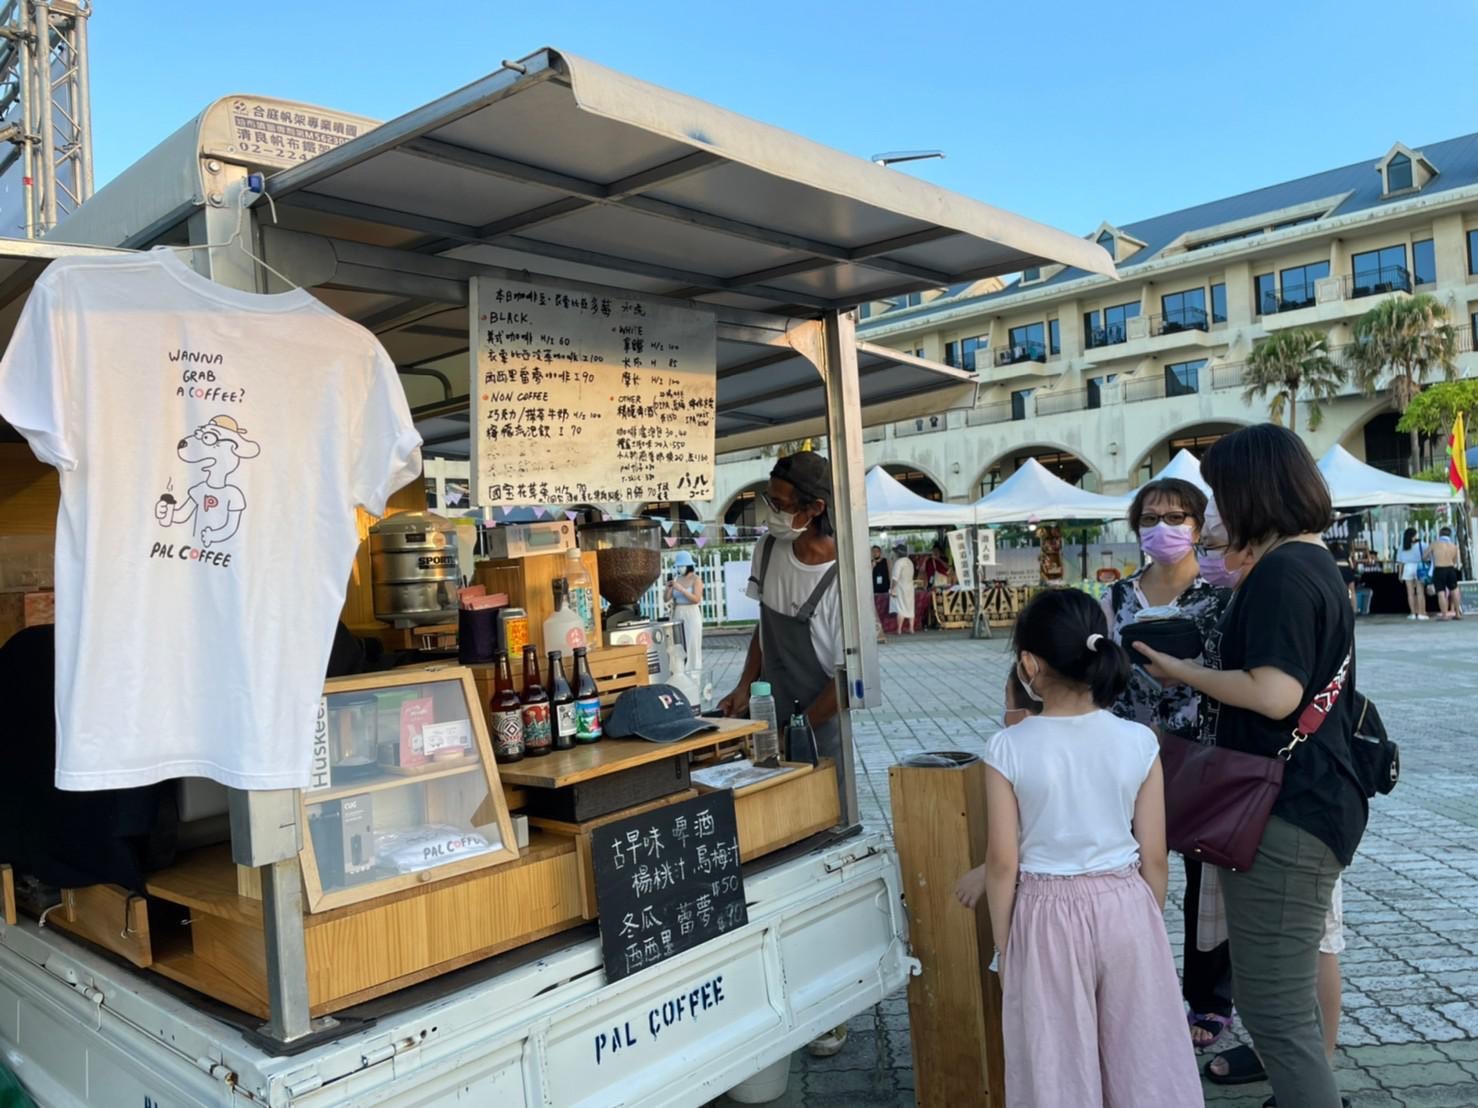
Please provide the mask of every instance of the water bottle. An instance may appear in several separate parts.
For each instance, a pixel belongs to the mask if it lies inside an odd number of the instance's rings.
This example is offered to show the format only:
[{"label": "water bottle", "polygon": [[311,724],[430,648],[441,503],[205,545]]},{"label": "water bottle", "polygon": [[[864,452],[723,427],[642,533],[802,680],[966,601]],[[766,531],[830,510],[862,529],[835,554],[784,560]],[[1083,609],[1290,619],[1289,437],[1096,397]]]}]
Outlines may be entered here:
[{"label": "water bottle", "polygon": [[780,750],[778,720],[770,682],[756,681],[751,684],[749,711],[751,721],[764,724],[764,729],[752,737],[753,761],[756,765],[778,765]]}]

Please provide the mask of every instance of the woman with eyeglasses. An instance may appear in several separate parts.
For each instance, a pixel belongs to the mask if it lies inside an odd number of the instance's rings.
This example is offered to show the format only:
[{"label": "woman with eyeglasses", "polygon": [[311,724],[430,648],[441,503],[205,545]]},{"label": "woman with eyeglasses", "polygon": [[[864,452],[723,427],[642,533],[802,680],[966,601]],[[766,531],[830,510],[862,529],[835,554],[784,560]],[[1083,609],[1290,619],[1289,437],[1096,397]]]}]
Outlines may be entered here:
[{"label": "woman with eyeglasses", "polygon": [[[1206,534],[1208,499],[1201,489],[1188,481],[1164,477],[1141,487],[1127,514],[1146,561],[1141,571],[1113,585],[1103,602],[1113,640],[1122,642],[1122,630],[1147,609],[1175,608],[1178,615],[1194,622],[1204,643],[1213,633],[1226,605],[1230,580],[1220,558],[1225,552],[1225,536]],[[1202,1051],[1217,1043],[1234,1022],[1230,959],[1226,942],[1209,951],[1198,950],[1197,923],[1202,873],[1201,862],[1186,857],[1185,925],[1182,987],[1193,1046]],[[1112,708],[1116,714],[1170,735],[1199,736],[1201,695],[1187,685],[1162,686],[1136,664],[1126,689]],[[1216,543],[1211,551],[1200,545]]]}]

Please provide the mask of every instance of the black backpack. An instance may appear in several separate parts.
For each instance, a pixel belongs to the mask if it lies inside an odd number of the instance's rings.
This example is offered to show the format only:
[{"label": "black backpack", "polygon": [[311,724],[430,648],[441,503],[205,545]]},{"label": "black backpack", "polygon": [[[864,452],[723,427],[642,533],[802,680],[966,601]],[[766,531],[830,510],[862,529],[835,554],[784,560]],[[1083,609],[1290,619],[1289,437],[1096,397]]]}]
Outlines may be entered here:
[{"label": "black backpack", "polygon": [[1351,740],[1351,752],[1357,778],[1367,797],[1374,797],[1377,793],[1388,794],[1395,788],[1400,776],[1400,754],[1398,744],[1389,738],[1376,706],[1369,698],[1355,690],[1353,694],[1356,722]]}]

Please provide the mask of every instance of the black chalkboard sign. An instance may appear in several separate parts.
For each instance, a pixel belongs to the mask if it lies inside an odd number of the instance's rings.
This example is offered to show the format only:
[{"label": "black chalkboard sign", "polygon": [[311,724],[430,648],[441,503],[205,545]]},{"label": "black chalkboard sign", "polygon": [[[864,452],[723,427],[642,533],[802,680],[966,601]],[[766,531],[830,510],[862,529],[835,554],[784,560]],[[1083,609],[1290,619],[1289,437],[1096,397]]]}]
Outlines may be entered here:
[{"label": "black chalkboard sign", "polygon": [[604,963],[608,982],[617,981],[748,923],[733,796],[722,790],[604,825],[592,833],[592,852]]}]

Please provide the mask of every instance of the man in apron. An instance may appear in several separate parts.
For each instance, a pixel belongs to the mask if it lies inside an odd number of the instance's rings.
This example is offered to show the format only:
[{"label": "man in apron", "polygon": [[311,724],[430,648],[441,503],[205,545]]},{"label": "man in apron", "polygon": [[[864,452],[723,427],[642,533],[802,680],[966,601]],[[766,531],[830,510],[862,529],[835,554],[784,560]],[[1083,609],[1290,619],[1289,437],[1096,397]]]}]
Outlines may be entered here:
[{"label": "man in apron", "polygon": [[[761,495],[767,532],[756,545],[747,594],[759,602],[761,617],[735,689],[719,703],[720,713],[732,717],[747,717],[751,683],[760,679],[770,683],[778,715],[784,726],[798,703],[812,725],[820,757],[840,758],[840,733],[835,673],[843,659],[836,545],[830,512],[833,495],[829,461],[817,453],[804,451],[783,457],[772,469],[766,492]],[[844,1024],[808,1045],[811,1054],[823,1057],[839,1053],[848,1033]]]}]

